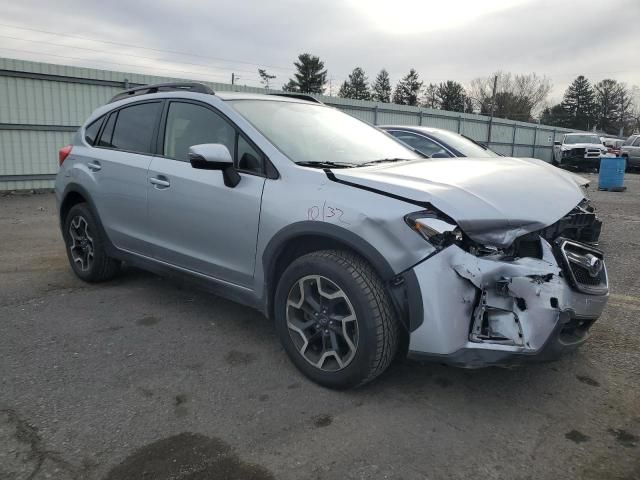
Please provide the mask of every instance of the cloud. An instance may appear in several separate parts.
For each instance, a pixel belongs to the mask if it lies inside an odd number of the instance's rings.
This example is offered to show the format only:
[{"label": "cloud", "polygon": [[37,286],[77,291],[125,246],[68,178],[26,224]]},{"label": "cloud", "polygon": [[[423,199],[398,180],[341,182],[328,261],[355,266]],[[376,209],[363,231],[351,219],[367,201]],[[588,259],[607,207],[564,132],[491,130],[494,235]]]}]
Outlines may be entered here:
[{"label": "cloud", "polygon": [[[258,85],[257,67],[263,66],[277,75],[276,87],[287,81],[293,70],[292,63],[299,52],[310,52],[323,58],[336,87],[356,65],[363,67],[371,79],[383,67],[387,68],[395,82],[413,66],[427,83],[452,79],[467,83],[474,77],[488,75],[497,70],[546,75],[554,82],[554,97],[558,97],[575,76],[582,73],[594,81],[609,77],[640,85],[640,63],[632,53],[640,50],[640,38],[633,28],[623,28],[620,18],[640,20],[640,4],[637,0],[583,1],[520,0],[513,2],[491,0],[483,10],[466,0],[451,0],[436,7],[430,2],[411,0],[379,1],[339,1],[309,2],[297,0],[279,0],[268,4],[254,0],[230,2],[149,0],[88,2],[84,0],[24,0],[18,3],[4,0],[2,23],[156,49],[147,50],[0,26],[0,35],[33,40],[29,42],[0,37],[0,55],[102,68],[225,81],[232,71],[241,77],[240,83]],[[37,52],[27,54],[16,50]]]}]

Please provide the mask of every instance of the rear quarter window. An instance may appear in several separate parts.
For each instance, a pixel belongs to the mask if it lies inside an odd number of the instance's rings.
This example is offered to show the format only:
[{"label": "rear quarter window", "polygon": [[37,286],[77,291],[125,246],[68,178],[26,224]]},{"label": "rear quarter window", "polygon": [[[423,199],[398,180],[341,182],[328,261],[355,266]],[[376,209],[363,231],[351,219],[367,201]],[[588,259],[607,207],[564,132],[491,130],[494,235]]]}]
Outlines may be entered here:
[{"label": "rear quarter window", "polygon": [[85,128],[85,134],[84,138],[87,143],[92,146],[94,145],[101,126],[104,120],[104,117],[102,117],[97,120],[93,122]]}]

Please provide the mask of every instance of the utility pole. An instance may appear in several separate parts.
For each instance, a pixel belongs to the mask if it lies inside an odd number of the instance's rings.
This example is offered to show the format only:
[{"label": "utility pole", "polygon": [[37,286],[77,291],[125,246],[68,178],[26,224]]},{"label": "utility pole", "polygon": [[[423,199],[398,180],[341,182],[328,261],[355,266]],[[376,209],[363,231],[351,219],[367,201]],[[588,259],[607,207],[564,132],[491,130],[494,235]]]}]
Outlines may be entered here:
[{"label": "utility pole", "polygon": [[495,107],[495,100],[497,85],[498,75],[494,75],[494,79],[490,113],[490,117],[488,129],[487,146],[489,147],[490,145],[493,119]]},{"label": "utility pole", "polygon": [[232,73],[231,76],[231,85],[234,85],[235,81],[235,73]]}]

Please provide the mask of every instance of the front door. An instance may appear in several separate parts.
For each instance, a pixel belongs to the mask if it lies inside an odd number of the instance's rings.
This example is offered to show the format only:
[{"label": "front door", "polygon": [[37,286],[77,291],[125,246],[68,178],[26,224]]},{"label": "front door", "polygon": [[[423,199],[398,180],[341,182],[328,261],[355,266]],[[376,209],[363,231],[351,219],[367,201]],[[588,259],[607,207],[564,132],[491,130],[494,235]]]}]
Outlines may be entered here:
[{"label": "front door", "polygon": [[[238,285],[250,286],[253,278],[262,193],[265,181],[263,156],[224,118],[211,107],[201,104],[182,101],[170,101],[161,129],[162,154],[153,158],[148,175],[148,204],[150,228],[154,238],[153,256],[160,261]],[[241,181],[234,189],[224,185],[222,172],[196,169],[192,168],[188,160],[188,150],[191,145],[215,143],[226,145],[240,170]]]}]

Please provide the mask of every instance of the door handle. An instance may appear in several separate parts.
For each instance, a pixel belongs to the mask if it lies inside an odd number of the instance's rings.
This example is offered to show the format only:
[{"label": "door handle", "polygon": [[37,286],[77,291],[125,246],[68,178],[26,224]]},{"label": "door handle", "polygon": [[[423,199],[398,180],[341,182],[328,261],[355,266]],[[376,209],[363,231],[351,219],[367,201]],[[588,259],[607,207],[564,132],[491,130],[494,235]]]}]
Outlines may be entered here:
[{"label": "door handle", "polygon": [[87,166],[89,169],[95,172],[101,170],[101,165],[98,161],[88,162]]},{"label": "door handle", "polygon": [[159,189],[168,188],[170,185],[170,183],[166,177],[162,176],[157,176],[159,177],[150,177],[149,181],[152,184],[157,188]]}]

